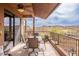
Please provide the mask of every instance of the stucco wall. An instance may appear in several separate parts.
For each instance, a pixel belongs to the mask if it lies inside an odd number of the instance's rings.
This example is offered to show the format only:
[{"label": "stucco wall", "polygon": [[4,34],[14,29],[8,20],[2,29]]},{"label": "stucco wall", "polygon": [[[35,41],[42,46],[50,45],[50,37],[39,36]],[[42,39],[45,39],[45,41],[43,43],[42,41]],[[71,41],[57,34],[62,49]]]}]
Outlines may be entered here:
[{"label": "stucco wall", "polygon": [[3,50],[4,37],[4,8],[1,4],[0,7],[0,55],[4,55]]},{"label": "stucco wall", "polygon": [[4,37],[4,8],[1,4],[0,6],[0,46],[3,45]]}]

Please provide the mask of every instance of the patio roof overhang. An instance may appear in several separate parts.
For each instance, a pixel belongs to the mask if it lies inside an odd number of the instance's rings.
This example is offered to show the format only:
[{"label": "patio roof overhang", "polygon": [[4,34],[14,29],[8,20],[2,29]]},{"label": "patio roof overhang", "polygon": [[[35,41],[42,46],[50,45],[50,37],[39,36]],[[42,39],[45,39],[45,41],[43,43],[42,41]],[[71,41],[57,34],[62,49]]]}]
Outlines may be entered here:
[{"label": "patio roof overhang", "polygon": [[31,16],[43,18],[45,19],[46,18],[52,13],[50,12],[53,12],[59,4],[60,3],[23,3],[24,8],[24,12],[21,13],[17,11],[17,3],[11,3],[7,4],[4,4],[5,8],[6,9],[7,9],[13,12],[16,16],[23,17],[31,17]]},{"label": "patio roof overhang", "polygon": [[[11,12],[12,12],[13,16],[22,17],[32,17],[34,18],[32,19],[36,19],[34,17],[46,18],[50,15],[50,13],[54,11],[59,4],[57,3],[49,3],[51,4],[46,3],[42,4],[43,3],[32,3],[34,4],[30,3],[23,3],[24,7],[24,9],[25,11],[21,13],[18,11],[17,10],[17,4],[19,3],[0,3],[0,46],[3,47],[4,41],[4,19],[5,15],[3,14],[5,14],[5,10],[7,10]],[[35,20],[34,20],[33,21],[33,33],[35,33]]]}]

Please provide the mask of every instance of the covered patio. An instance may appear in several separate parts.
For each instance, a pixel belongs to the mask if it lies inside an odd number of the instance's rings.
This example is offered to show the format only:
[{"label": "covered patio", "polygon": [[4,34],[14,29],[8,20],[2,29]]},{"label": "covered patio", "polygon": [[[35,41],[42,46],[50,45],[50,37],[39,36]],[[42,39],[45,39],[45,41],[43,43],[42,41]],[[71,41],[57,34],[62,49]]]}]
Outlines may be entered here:
[{"label": "covered patio", "polygon": [[[32,18],[33,23],[32,30],[31,29],[32,33],[33,39],[35,39],[35,32],[36,34],[35,30],[36,32],[35,27],[35,17],[38,17],[46,19],[51,13],[52,12],[56,9],[59,4],[57,3],[50,3],[52,4],[46,3],[48,4],[44,3],[45,4],[37,3],[26,3],[22,4],[18,3],[7,3],[3,4],[0,4],[0,11],[1,21],[0,19],[1,24],[0,22],[1,26],[0,24],[1,30],[0,28],[1,32],[0,30],[1,35],[0,38],[1,38],[0,43],[0,50],[2,50],[1,55],[6,55],[4,54],[8,55],[12,54],[10,55],[16,55],[14,56],[19,55],[26,55],[27,56],[28,55],[27,50],[28,52],[27,48],[26,48],[22,48],[25,46],[26,47],[27,45],[25,44],[27,44],[26,40],[27,42],[27,37],[28,39],[26,32],[27,34],[27,23],[25,22],[27,22],[26,18]],[[17,20],[17,18],[19,19],[19,25],[16,29],[15,25],[16,27],[15,23],[16,25],[15,21]],[[3,20],[7,20],[8,18],[9,24],[7,27],[7,28],[6,30],[6,25],[3,23],[7,23],[5,22],[7,21],[3,22],[5,21]],[[20,47],[21,49],[20,53],[19,51],[15,51],[13,54],[13,52],[11,53],[12,50],[16,50],[16,46],[18,50]],[[46,43],[46,50],[48,50],[48,46],[47,45],[51,46],[52,45],[48,44],[50,42]],[[42,52],[37,53],[40,54],[44,52]],[[47,54],[49,53],[45,52],[44,55],[47,53]],[[24,46],[21,47],[22,44]],[[51,50],[52,50],[52,49],[50,46]],[[18,53],[15,53],[16,52]],[[19,53],[21,54],[18,54]]]},{"label": "covered patio", "polygon": [[[74,55],[78,56],[79,54],[79,40],[78,40],[79,38],[73,37],[75,36],[70,36],[61,34],[48,31],[51,27],[48,27],[36,28],[36,23],[35,25],[36,21],[35,22],[37,16],[38,17],[42,19],[46,20],[51,13],[55,11],[57,7],[59,7],[60,4],[58,3],[2,3],[4,4],[0,4],[0,56],[62,56],[60,55],[65,56],[71,56],[69,55],[76,56]],[[27,23],[27,22],[30,18],[32,22],[32,26],[30,28]],[[44,34],[44,38],[42,35],[39,34],[42,33]]]}]

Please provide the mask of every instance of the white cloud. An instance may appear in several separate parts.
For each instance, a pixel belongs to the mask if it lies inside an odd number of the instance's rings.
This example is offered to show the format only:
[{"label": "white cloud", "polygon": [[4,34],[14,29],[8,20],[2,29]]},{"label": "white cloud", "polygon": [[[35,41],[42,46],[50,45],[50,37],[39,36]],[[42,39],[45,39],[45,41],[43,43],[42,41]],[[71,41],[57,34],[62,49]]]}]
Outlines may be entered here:
[{"label": "white cloud", "polygon": [[66,3],[62,4],[60,4],[62,5],[58,7],[57,10],[54,11],[58,11],[60,13],[68,14],[74,11],[77,6],[77,4],[76,3],[72,3],[66,4],[68,3],[64,4]]},{"label": "white cloud", "polygon": [[75,12],[75,10],[77,6],[77,4],[73,3],[71,4],[62,4],[54,11],[55,12],[51,14],[48,18],[48,19],[51,18],[55,17],[66,18],[71,18],[71,19],[75,18],[76,15],[74,14]]},{"label": "white cloud", "polygon": [[[61,23],[62,21],[73,22],[79,19],[79,14],[75,12],[78,11],[79,11],[79,10],[75,10],[78,8],[79,4],[73,3],[69,4],[61,4],[50,16],[46,19],[52,20],[52,23]],[[53,21],[53,19],[54,19],[54,20]]]},{"label": "white cloud", "polygon": [[[41,26],[46,25],[46,26],[49,25],[56,25],[54,24],[58,25],[56,24],[61,25],[69,25],[69,22],[71,24],[75,24],[73,25],[77,24],[75,22],[78,21],[79,17],[79,14],[76,12],[79,12],[79,10],[76,8],[79,8],[79,4],[73,3],[66,4],[68,3],[64,4],[61,4],[50,16],[46,19],[47,20],[36,17],[37,20],[36,21],[37,23],[36,24],[37,26]],[[78,23],[79,22],[77,22],[77,23]]]}]

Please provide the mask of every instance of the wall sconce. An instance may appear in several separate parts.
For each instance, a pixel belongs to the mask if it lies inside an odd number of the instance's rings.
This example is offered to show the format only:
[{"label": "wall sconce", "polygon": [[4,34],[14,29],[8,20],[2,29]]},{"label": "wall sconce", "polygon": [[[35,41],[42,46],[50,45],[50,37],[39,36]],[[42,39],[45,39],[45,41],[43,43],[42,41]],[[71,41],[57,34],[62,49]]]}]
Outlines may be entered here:
[{"label": "wall sconce", "polygon": [[23,12],[24,10],[24,5],[23,4],[19,4],[17,5],[17,9],[19,12]]}]

